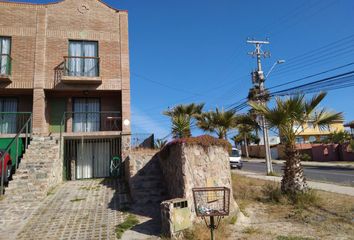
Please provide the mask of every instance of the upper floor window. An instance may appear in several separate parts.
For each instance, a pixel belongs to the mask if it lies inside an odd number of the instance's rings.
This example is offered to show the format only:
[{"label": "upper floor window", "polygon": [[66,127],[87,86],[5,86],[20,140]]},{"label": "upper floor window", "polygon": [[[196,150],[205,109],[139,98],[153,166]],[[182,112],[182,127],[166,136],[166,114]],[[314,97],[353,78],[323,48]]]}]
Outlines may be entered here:
[{"label": "upper floor window", "polygon": [[295,124],[293,127],[293,131],[296,133],[300,133],[304,131],[303,127],[302,126],[302,125]]},{"label": "upper floor window", "polygon": [[0,35],[0,75],[10,75],[11,69],[11,59],[10,55],[11,45],[11,38],[7,37],[1,37]]},{"label": "upper floor window", "polygon": [[92,41],[69,41],[69,55],[66,60],[66,74],[70,76],[78,76],[95,77],[99,76],[99,69],[98,46],[98,42]]},{"label": "upper floor window", "polygon": [[311,122],[306,123],[308,124],[308,128],[311,129],[315,129],[315,127],[313,123]]}]

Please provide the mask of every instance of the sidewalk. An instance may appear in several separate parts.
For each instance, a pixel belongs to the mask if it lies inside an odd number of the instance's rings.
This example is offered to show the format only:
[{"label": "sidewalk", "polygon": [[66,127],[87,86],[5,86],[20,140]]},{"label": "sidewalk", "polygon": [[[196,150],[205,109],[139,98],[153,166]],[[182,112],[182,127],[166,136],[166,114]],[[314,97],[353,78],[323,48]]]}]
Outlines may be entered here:
[{"label": "sidewalk", "polygon": [[[332,167],[348,169],[354,169],[354,161],[353,163],[349,162],[319,162],[311,161],[307,162],[303,161],[300,163],[304,166],[326,167]],[[243,161],[246,162],[261,163],[265,163],[265,159],[249,158],[250,159],[244,158],[243,157]],[[272,163],[275,164],[282,164],[286,161],[284,160],[272,160]]]},{"label": "sidewalk", "polygon": [[[310,181],[307,181],[308,184],[310,188],[320,190],[336,193],[354,196],[354,187],[350,187],[337,185],[333,184]],[[268,176],[262,175],[258,173],[249,172],[236,170],[236,173],[244,176],[259,179],[280,182],[282,178],[280,177],[272,176]]]}]

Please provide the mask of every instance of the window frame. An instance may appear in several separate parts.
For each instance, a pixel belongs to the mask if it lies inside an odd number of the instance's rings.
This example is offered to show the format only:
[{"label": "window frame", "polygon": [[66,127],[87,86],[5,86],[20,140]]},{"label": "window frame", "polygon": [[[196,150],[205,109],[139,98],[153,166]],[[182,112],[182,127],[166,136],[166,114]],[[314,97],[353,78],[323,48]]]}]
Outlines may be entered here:
[{"label": "window frame", "polygon": [[[98,63],[97,64],[97,76],[93,76],[95,77],[99,77],[100,75],[100,58],[99,51],[100,53],[99,46],[99,41],[95,40],[85,40],[79,39],[81,40],[75,39],[69,39],[68,42],[68,57],[84,57],[84,43],[95,43],[96,45],[96,55]],[[70,43],[73,42],[80,43],[81,47],[82,56],[71,56],[70,53]],[[85,61],[82,61],[81,66],[82,64],[81,68],[84,69],[85,67]],[[84,75],[80,77],[88,77]]]},{"label": "window frame", "polygon": [[9,61],[10,61],[9,65],[9,69],[6,71],[8,71],[7,75],[11,75],[12,68],[11,63],[11,59],[12,45],[12,37],[10,36],[1,36],[0,34],[0,76],[1,74],[2,58],[1,56],[3,47],[2,43],[2,39],[9,39],[9,51],[8,56],[10,57],[6,60]]}]

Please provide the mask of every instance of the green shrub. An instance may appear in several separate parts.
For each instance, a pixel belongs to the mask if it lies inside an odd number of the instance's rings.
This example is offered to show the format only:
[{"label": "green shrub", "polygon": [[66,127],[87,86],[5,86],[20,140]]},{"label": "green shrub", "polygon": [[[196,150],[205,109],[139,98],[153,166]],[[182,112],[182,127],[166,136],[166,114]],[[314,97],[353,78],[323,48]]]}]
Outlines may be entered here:
[{"label": "green shrub", "polygon": [[308,206],[316,206],[320,205],[320,199],[317,193],[313,190],[309,190],[309,191],[303,193],[291,194],[288,195],[288,199],[290,200],[293,205],[295,205],[300,208],[304,208]]},{"label": "green shrub", "polygon": [[310,155],[305,153],[303,153],[302,155],[301,153],[300,160],[303,161],[311,161],[312,159]]},{"label": "green shrub", "polygon": [[274,203],[280,203],[283,201],[284,197],[281,191],[279,184],[274,184],[268,183],[264,185],[263,184],[261,192],[266,201]]}]

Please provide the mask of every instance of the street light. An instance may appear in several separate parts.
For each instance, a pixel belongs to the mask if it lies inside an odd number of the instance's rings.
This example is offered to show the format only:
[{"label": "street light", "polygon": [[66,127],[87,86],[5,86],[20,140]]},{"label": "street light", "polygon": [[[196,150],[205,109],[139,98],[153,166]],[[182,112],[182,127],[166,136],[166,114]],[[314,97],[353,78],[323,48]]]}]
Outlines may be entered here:
[{"label": "street light", "polygon": [[[271,157],[271,153],[269,141],[269,134],[267,126],[266,121],[263,115],[262,114],[261,119],[263,130],[263,137],[266,157],[267,170],[267,174],[274,171],[273,170]],[[277,60],[273,65],[268,72],[265,77],[266,80],[271,72],[272,72],[276,65],[280,64],[285,63],[285,60]],[[264,89],[264,85],[262,84],[261,90],[263,91]],[[263,104],[266,106],[266,100]]]},{"label": "street light", "polygon": [[267,78],[272,71],[274,69],[276,65],[285,63],[285,60],[277,60],[273,65],[268,72],[265,77],[267,80]]}]

